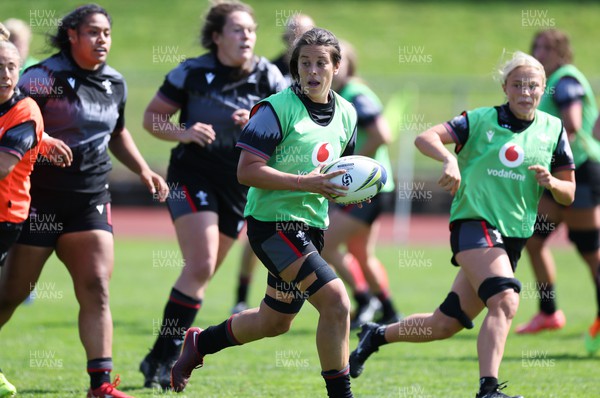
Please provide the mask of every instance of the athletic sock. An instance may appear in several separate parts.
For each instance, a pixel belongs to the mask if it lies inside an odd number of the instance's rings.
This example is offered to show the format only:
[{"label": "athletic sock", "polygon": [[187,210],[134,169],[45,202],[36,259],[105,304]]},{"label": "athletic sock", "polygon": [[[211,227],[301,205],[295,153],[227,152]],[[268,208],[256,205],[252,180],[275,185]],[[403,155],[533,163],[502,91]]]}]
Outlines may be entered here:
[{"label": "athletic sock", "polygon": [[484,395],[488,393],[496,390],[498,386],[498,379],[494,377],[481,377],[480,380],[479,385],[480,383],[479,395],[483,396]]},{"label": "athletic sock", "polygon": [[198,311],[199,311],[203,300],[198,300],[188,296],[173,288],[168,301],[165,307],[159,333],[150,354],[153,357],[161,361],[170,359],[177,356],[181,347],[186,330],[191,327]]},{"label": "athletic sock", "polygon": [[371,339],[372,345],[376,348],[377,348],[388,343],[385,337],[385,333],[387,326],[383,325],[383,326],[378,327],[373,335],[372,335]]},{"label": "athletic sock", "polygon": [[355,300],[358,305],[358,307],[364,307],[368,305],[370,300],[372,296],[371,295],[368,291],[363,291],[361,292],[355,291],[353,295],[354,300]]},{"label": "athletic sock", "polygon": [[556,306],[555,295],[555,288],[553,284],[549,283],[538,283],[538,289],[540,296],[540,311],[548,315],[552,315],[557,310]]},{"label": "athletic sock", "polygon": [[102,384],[106,382],[110,383],[110,373],[113,367],[112,358],[107,356],[106,358],[100,358],[94,359],[87,361],[87,371],[90,377],[90,386],[92,390],[99,388]]},{"label": "athletic sock", "polygon": [[231,327],[232,318],[236,315],[233,315],[227,320],[216,326],[211,326],[204,330],[198,336],[197,345],[199,354],[202,357],[208,354],[212,354],[235,345],[241,345],[234,336]]},{"label": "athletic sock", "polygon": [[390,298],[389,293],[387,290],[382,290],[382,292],[376,295],[377,299],[381,302],[382,306],[383,316],[385,317],[390,316],[396,313],[396,311]]},{"label": "athletic sock", "polygon": [[243,302],[247,302],[247,299],[249,287],[251,280],[251,276],[244,276],[240,275],[239,278],[237,292],[237,299],[236,303]]},{"label": "athletic sock", "polygon": [[325,381],[328,397],[343,398],[352,398],[351,386],[349,372],[349,364],[344,369],[340,370],[334,370],[322,371],[321,374]]}]

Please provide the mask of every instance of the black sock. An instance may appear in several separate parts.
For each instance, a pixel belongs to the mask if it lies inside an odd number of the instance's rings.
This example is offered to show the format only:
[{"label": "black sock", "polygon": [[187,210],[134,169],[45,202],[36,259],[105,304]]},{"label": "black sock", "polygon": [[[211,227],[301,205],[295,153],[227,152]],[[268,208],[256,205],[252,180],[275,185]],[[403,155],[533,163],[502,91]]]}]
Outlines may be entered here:
[{"label": "black sock", "polygon": [[540,311],[546,314],[550,315],[556,312],[555,289],[553,284],[549,283],[537,283],[538,291],[540,295]]},{"label": "black sock", "polygon": [[385,338],[385,336],[386,326],[380,326],[380,327],[376,329],[375,333],[372,335],[371,340],[374,346],[374,348],[377,348],[388,343]]},{"label": "black sock", "polygon": [[496,390],[498,386],[498,379],[494,377],[481,377],[480,380],[480,384],[479,395],[483,395]]},{"label": "black sock", "polygon": [[176,357],[179,353],[186,330],[191,327],[203,300],[197,300],[188,296],[173,288],[168,301],[165,307],[159,333],[150,354],[153,357],[161,361]]},{"label": "black sock", "polygon": [[341,370],[330,370],[321,372],[322,376],[325,380],[328,397],[333,398],[352,398],[351,386],[349,372],[349,365]]},{"label": "black sock", "polygon": [[371,298],[371,294],[365,291],[366,292],[355,292],[353,295],[354,298],[359,307],[363,307],[368,305]]},{"label": "black sock", "polygon": [[204,330],[199,334],[197,344],[199,354],[202,356],[215,353],[225,348],[240,344],[233,335],[231,329],[231,322],[234,316],[232,316],[227,320],[216,326],[211,326]]},{"label": "black sock", "polygon": [[110,383],[110,374],[113,366],[111,356],[106,358],[100,358],[94,359],[87,361],[87,371],[90,377],[90,386],[92,390],[99,388],[102,384],[106,382]]},{"label": "black sock", "polygon": [[247,299],[249,287],[251,280],[251,276],[242,276],[240,275],[238,283],[237,295],[237,299],[236,303],[243,302],[247,302]]},{"label": "black sock", "polygon": [[386,317],[393,315],[397,312],[396,311],[390,298],[388,294],[382,292],[376,295],[377,299],[381,302],[382,306],[383,316]]}]

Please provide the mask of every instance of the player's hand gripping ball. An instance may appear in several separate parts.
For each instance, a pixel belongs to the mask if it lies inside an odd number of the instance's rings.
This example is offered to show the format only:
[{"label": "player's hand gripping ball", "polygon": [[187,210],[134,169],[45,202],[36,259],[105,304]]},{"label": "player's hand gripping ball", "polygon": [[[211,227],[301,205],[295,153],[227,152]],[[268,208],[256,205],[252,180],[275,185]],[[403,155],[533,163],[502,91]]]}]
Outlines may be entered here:
[{"label": "player's hand gripping ball", "polygon": [[373,159],[364,156],[354,155],[339,158],[326,165],[321,169],[321,173],[326,174],[343,169],[347,173],[332,178],[330,182],[347,187],[348,191],[343,191],[347,196],[334,196],[335,202],[341,204],[353,204],[363,202],[370,199],[380,192],[387,180],[387,173],[384,167],[378,162]]}]

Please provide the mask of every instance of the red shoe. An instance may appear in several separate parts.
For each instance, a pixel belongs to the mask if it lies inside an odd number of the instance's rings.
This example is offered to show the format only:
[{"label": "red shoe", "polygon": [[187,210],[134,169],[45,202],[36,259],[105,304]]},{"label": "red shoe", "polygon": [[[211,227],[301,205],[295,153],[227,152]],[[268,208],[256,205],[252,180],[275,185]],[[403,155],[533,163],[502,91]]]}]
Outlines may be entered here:
[{"label": "red shoe", "polygon": [[105,382],[99,387],[93,390],[89,389],[87,393],[87,398],[134,398],[122,392],[117,390],[116,388],[120,383],[120,376],[116,375],[113,383]]},{"label": "red shoe", "polygon": [[180,392],[184,390],[191,376],[192,370],[203,367],[203,359],[200,355],[197,348],[198,337],[203,330],[203,329],[196,327],[192,327],[187,330],[185,336],[180,356],[171,369],[171,387],[176,392]]},{"label": "red shoe", "polygon": [[600,350],[600,317],[595,320],[595,321],[589,329],[589,330],[585,335],[585,347],[589,354],[593,354]]},{"label": "red shoe", "polygon": [[541,312],[537,314],[526,324],[519,325],[516,329],[516,334],[534,334],[544,330],[555,330],[560,329],[564,327],[566,323],[566,319],[562,310],[556,310],[553,314],[549,315]]}]

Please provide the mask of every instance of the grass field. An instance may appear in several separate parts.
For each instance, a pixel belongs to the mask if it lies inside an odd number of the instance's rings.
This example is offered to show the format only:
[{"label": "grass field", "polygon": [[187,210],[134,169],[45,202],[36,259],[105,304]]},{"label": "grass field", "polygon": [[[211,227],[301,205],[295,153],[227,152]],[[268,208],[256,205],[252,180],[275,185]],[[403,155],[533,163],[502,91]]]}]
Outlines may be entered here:
[{"label": "grass field", "polygon": [[[497,104],[504,100],[499,87],[492,79],[492,70],[504,50],[528,50],[533,33],[540,27],[553,26],[569,31],[575,48],[575,61],[600,94],[600,74],[597,64],[598,2],[526,1],[478,2],[474,1],[296,0],[250,0],[260,26],[256,53],[272,59],[284,49],[280,37],[286,16],[300,12],[312,15],[318,24],[355,44],[359,57],[359,72],[385,102],[405,87],[417,87],[419,100],[404,118],[401,133],[420,131],[472,107]],[[209,2],[192,0],[146,1],[100,0],[113,17],[113,46],[108,63],[122,73],[129,84],[127,123],[143,154],[157,171],[165,173],[171,144],[152,137],[141,128],[142,113],[168,72],[183,58],[194,57],[204,52],[197,43],[200,19]],[[34,304],[20,307],[10,322],[0,332],[0,365],[9,379],[19,388],[19,397],[82,397],[87,387],[86,361],[77,330],[77,307],[68,274],[54,257],[48,264],[37,287],[38,297]],[[593,319],[595,309],[592,285],[586,269],[571,249],[556,249],[559,276],[558,298],[569,320],[565,330],[533,337],[510,336],[500,376],[511,383],[508,392],[533,397],[598,397],[598,357],[589,357],[584,353],[582,335]],[[206,359],[206,367],[195,372],[188,389],[179,397],[324,397],[324,389],[314,342],[317,313],[307,304],[287,335],[227,350]],[[142,376],[136,369],[155,338],[165,300],[182,263],[174,240],[138,240],[117,238],[111,301],[115,327],[114,346],[115,374],[121,374],[123,390],[136,397],[156,397],[176,395],[142,388]],[[367,363],[365,374],[352,382],[355,396],[412,398],[471,397],[476,393],[477,376],[476,337],[481,317],[476,320],[476,330],[462,332],[452,340],[418,345],[398,344],[385,347]],[[379,253],[388,267],[395,303],[406,314],[433,310],[443,300],[456,270],[449,265],[448,247],[378,247]],[[0,21],[13,15],[34,24],[34,56],[45,58],[43,36],[61,16],[83,2],[75,0],[0,1]],[[233,303],[238,254],[238,246],[213,280],[195,324],[203,327],[225,320]],[[524,258],[517,274],[525,286],[515,324],[528,320],[538,306],[529,265]],[[257,305],[264,293],[265,272],[261,268],[252,289],[252,302]],[[440,167],[417,156],[416,175],[422,175]],[[399,260],[410,256],[421,266],[406,266]],[[118,164],[113,178],[130,178]],[[351,349],[356,346],[356,336],[352,334]]]},{"label": "grass field", "polygon": [[[305,306],[288,334],[223,351],[206,359],[204,368],[195,372],[187,390],[180,395],[142,388],[142,377],[136,368],[153,341],[167,294],[182,265],[176,245],[172,240],[116,239],[116,266],[111,287],[111,302],[115,328],[114,345],[115,374],[121,374],[123,390],[137,397],[181,396],[186,397],[310,397],[325,396],[314,340],[317,313],[309,304]],[[9,379],[19,388],[19,397],[82,397],[89,380],[85,372],[85,357],[77,332],[77,307],[68,275],[54,257],[47,265],[37,286],[38,298],[33,304],[21,306],[0,333],[0,365]],[[555,250],[559,267],[558,299],[568,318],[568,325],[559,332],[532,337],[510,336],[499,378],[510,381],[510,392],[522,394],[527,397],[597,397],[598,385],[598,357],[589,357],[583,350],[582,334],[592,321],[595,308],[591,282],[583,266],[570,249]],[[364,374],[353,382],[355,397],[437,398],[474,396],[477,381],[476,333],[482,319],[478,317],[475,330],[463,332],[449,340],[425,344],[396,344],[385,347],[369,361]],[[455,271],[448,263],[449,249],[436,247],[406,247],[380,246],[378,252],[388,267],[394,300],[405,314],[432,310],[444,298]],[[194,324],[203,327],[223,321],[232,307],[238,253],[236,248],[210,285],[204,305]],[[524,286],[519,312],[515,324],[526,320],[537,308],[529,264],[523,259],[518,274]],[[261,268],[251,290],[252,303],[257,305],[264,293],[265,272]],[[351,348],[355,348],[357,337],[352,334]],[[419,261],[400,261],[412,257]]]}]

